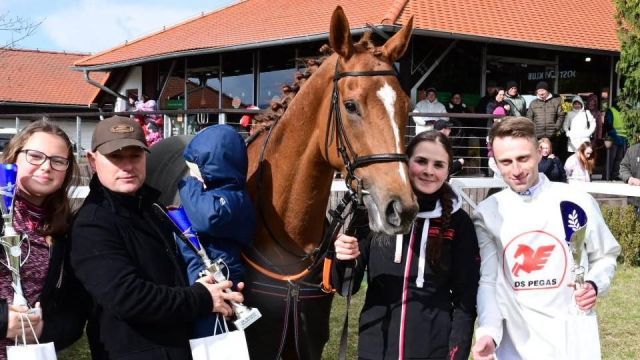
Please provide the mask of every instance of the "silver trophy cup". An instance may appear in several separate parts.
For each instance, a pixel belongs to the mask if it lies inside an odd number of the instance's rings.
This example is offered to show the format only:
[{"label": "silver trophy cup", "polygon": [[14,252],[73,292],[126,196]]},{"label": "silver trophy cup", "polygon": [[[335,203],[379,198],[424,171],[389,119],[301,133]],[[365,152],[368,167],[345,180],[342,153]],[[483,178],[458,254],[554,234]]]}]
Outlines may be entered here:
[{"label": "silver trophy cup", "polygon": [[[186,213],[182,207],[165,212],[161,207],[156,206],[156,209],[170,219],[179,237],[194,251],[200,256],[205,266],[201,276],[212,275],[216,283],[228,280],[223,271],[226,265],[221,259],[213,261],[208,257],[197,236],[191,229],[191,224]],[[249,326],[261,317],[260,311],[256,308],[251,308],[239,303],[231,301],[231,305],[237,318],[233,323],[239,330],[243,330]],[[231,292],[231,289],[225,289],[225,292]]]},{"label": "silver trophy cup", "polygon": [[[237,329],[241,330],[245,329],[261,317],[260,311],[256,308],[252,308],[248,307],[243,304],[231,301],[231,304],[234,310],[237,319],[233,322]],[[202,258],[205,265],[204,275],[212,275],[216,282],[226,281],[227,279],[223,272],[225,266],[224,262],[220,259],[212,262],[206,254],[203,249],[197,252]],[[225,289],[225,291],[230,292],[230,289]]]}]

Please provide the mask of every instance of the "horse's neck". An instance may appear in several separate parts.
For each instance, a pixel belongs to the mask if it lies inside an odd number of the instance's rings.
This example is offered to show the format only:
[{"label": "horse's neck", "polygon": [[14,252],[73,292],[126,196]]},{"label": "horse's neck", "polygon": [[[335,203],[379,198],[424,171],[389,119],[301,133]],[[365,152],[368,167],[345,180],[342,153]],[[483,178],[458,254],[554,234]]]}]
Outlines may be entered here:
[{"label": "horse's neck", "polygon": [[322,235],[325,215],[334,170],[324,159],[322,155],[329,113],[329,108],[332,86],[331,70],[324,66],[319,69],[296,96],[274,130],[270,140],[263,166],[267,164],[269,175],[264,177],[258,196],[270,204],[271,208],[261,203],[259,211],[275,211],[277,222],[267,224],[275,236],[282,236],[295,243],[306,251],[312,250],[319,241]]}]

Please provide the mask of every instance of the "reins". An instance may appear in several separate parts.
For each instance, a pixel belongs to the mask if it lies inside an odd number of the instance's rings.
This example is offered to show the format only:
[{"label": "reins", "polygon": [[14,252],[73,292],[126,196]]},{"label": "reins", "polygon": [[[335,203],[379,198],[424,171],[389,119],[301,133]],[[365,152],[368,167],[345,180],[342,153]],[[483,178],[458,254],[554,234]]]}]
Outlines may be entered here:
[{"label": "reins", "polygon": [[[326,136],[325,147],[326,156],[329,157],[329,147],[335,135],[336,143],[336,149],[344,164],[346,171],[345,183],[347,190],[336,208],[329,211],[331,220],[319,245],[311,253],[303,253],[291,249],[275,236],[268,223],[262,211],[258,211],[262,222],[270,238],[287,253],[299,258],[297,264],[311,259],[311,263],[303,270],[294,274],[284,274],[266,268],[243,252],[242,256],[249,265],[265,276],[275,280],[289,282],[299,281],[312,272],[332,250],[332,241],[338,232],[357,205],[362,203],[362,198],[366,193],[363,187],[362,180],[356,176],[355,170],[372,164],[399,161],[407,163],[409,158],[403,153],[389,153],[373,154],[361,156],[356,153],[346,133],[340,111],[340,96],[338,84],[339,80],[346,77],[370,76],[398,76],[394,70],[369,71],[356,71],[340,72],[337,61],[333,81],[333,89]],[[265,138],[258,162],[257,208],[261,210],[260,201],[260,193],[264,172],[263,162],[270,138],[279,121],[279,117],[270,128]],[[328,283],[320,284],[322,291],[329,292],[333,291]],[[277,268],[274,264],[268,263],[270,267]],[[324,272],[328,271],[326,262]],[[253,250],[258,254],[258,250]]]}]

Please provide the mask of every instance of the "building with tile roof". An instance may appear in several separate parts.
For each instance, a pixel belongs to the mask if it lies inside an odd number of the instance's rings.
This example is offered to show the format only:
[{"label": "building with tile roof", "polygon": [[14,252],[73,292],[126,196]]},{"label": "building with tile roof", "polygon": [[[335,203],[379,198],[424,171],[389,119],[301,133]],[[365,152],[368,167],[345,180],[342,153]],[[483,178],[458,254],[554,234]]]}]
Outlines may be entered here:
[{"label": "building with tile roof", "polygon": [[[507,3],[490,0],[343,0],[339,1],[243,0],[218,10],[203,14],[108,50],[77,60],[73,67],[91,76],[96,71],[110,71],[113,75],[104,85],[116,93],[142,92],[158,100],[161,109],[222,107],[226,102],[223,98],[234,99],[244,107],[254,103],[264,108],[273,97],[279,96],[281,84],[289,82],[300,65],[299,59],[316,55],[321,45],[327,42],[330,15],[337,5],[342,6],[349,20],[352,33],[359,34],[372,29],[381,39],[395,32],[413,16],[414,34],[408,51],[398,64],[401,83],[414,100],[420,87],[433,86],[438,88],[441,101],[445,102],[451,92],[462,92],[469,107],[474,107],[490,81],[502,85],[511,80],[516,81],[522,93],[532,93],[537,82],[543,80],[549,82],[556,93],[616,93],[619,81],[614,72],[620,45],[616,35],[615,7],[612,0],[586,0],[578,3],[566,0],[535,4],[525,0],[513,0]],[[208,90],[197,102],[190,98],[197,87]],[[117,110],[124,110],[124,100],[111,97]],[[196,128],[181,125],[180,132]],[[182,93],[167,90],[183,87]],[[214,93],[218,95],[218,101],[211,100]]]},{"label": "building with tile roof", "polygon": [[[73,63],[87,56],[87,54],[44,51],[34,50],[0,49],[0,127],[21,128],[31,120],[42,118],[48,115],[64,113],[92,113],[98,111],[103,91],[95,86],[87,82],[83,74],[72,69]],[[77,127],[75,115],[65,117],[59,117],[54,120],[66,130],[69,135],[74,135],[81,130]],[[96,84],[102,85],[109,79],[109,72],[92,72],[92,76]],[[89,140],[93,126],[83,128],[85,140]],[[88,141],[83,141],[82,145],[88,148]],[[10,116],[6,114],[24,114],[19,116]],[[99,120],[94,117],[93,122]]]},{"label": "building with tile roof", "polygon": [[[87,54],[32,50],[4,49],[0,52],[0,105],[4,113],[9,110],[19,112],[20,108],[26,107],[36,109],[41,112],[53,111],[54,109],[72,111],[89,108],[96,103],[100,90],[86,81],[82,73],[72,70],[73,63],[87,56]],[[108,72],[100,72],[93,75],[96,81],[102,84],[108,79]]]}]

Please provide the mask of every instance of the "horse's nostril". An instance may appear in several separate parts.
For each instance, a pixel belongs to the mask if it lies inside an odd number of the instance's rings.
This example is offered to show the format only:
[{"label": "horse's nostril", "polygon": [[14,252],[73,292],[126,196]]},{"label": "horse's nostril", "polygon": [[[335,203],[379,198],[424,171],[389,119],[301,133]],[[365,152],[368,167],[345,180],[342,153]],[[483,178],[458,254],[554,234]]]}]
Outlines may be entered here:
[{"label": "horse's nostril", "polygon": [[402,212],[402,205],[400,201],[396,200],[391,200],[388,205],[385,212],[387,222],[391,225],[397,227],[401,225],[402,220],[401,216]]}]

